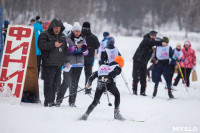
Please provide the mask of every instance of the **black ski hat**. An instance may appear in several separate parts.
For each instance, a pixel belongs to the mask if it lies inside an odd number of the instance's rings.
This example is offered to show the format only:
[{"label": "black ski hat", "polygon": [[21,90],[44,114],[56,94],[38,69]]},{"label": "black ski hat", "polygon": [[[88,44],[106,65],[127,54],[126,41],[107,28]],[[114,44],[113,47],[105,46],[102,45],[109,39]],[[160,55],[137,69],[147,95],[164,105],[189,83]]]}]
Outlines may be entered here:
[{"label": "black ski hat", "polygon": [[104,38],[108,36],[109,34],[110,36],[109,32],[104,32],[103,34]]},{"label": "black ski hat", "polygon": [[89,28],[90,28],[90,23],[88,22],[84,22],[82,27]]},{"label": "black ski hat", "polygon": [[151,35],[155,35],[156,36],[158,32],[156,31],[150,31],[149,35],[150,34]]}]

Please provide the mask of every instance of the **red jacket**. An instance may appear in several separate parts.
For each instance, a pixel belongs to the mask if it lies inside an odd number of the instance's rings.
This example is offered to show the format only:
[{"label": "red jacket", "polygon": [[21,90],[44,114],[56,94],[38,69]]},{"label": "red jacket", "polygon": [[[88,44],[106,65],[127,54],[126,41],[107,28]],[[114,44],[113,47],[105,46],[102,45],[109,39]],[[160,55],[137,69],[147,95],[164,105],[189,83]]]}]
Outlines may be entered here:
[{"label": "red jacket", "polygon": [[196,65],[196,58],[195,51],[191,48],[191,44],[187,51],[186,52],[185,46],[182,50],[183,54],[182,60],[185,60],[185,62],[180,62],[180,66],[183,68],[194,68],[192,67]]}]

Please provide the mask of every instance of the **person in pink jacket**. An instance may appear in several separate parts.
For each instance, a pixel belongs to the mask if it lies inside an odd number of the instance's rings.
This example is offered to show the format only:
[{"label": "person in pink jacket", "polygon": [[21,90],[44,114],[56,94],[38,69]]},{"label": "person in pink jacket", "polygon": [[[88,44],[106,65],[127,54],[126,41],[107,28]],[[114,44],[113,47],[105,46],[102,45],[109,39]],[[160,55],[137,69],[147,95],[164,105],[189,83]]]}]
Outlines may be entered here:
[{"label": "person in pink jacket", "polygon": [[[193,68],[194,71],[196,71],[196,58],[195,51],[191,48],[191,44],[190,41],[186,41],[184,44],[184,46],[182,50],[181,51],[183,52],[182,61],[180,63],[181,69],[184,76],[184,81],[186,82],[187,86],[188,88],[190,84],[190,82],[189,77]],[[177,86],[178,83],[181,77],[180,71],[177,76],[173,85],[176,86]]]}]

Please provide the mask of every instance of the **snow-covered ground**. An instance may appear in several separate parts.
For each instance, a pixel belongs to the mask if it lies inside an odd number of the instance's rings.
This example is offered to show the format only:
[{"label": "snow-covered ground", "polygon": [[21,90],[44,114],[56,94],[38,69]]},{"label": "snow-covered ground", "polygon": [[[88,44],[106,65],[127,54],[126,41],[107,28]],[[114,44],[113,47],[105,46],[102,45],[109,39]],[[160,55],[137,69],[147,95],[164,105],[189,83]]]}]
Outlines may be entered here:
[{"label": "snow-covered ground", "polygon": [[[181,82],[173,93],[177,99],[168,101],[167,91],[164,89],[165,83],[160,83],[159,85],[157,97],[154,99],[151,98],[153,91],[154,83],[148,81],[147,92],[146,90],[147,97],[137,96],[130,95],[130,94],[121,76],[118,76],[117,81],[117,85],[121,94],[121,113],[127,120],[122,122],[113,119],[113,107],[108,106],[106,94],[102,96],[100,103],[94,110],[87,121],[81,121],[77,120],[86,110],[89,105],[93,100],[82,92],[78,93],[76,102],[77,108],[72,108],[68,106],[68,99],[65,99],[60,107],[44,108],[42,104],[31,104],[22,103],[19,105],[12,105],[8,103],[0,103],[0,133],[72,133],[138,133],[172,133],[174,128],[179,127],[189,128],[200,133],[200,81],[196,82],[191,82],[191,87],[188,88],[189,92],[189,96],[184,86]],[[142,38],[134,37],[129,37],[115,36],[116,44],[125,60],[125,65],[123,69],[123,73],[128,83],[130,89],[131,89],[132,77],[132,57]],[[43,81],[39,79],[40,97],[43,104],[44,98],[43,93]],[[197,57],[197,74],[200,75],[199,63],[200,61],[200,51],[196,50]],[[85,78],[82,71],[79,87],[84,87]],[[178,41],[182,43],[186,40],[174,40],[169,42],[173,49]],[[197,42],[191,42],[194,49],[199,50],[200,48]],[[113,104],[114,99],[113,95],[109,95]],[[96,83],[94,80],[93,85],[93,89],[95,91]],[[94,70],[97,70],[97,62],[96,60]],[[95,94],[93,90],[91,94]],[[68,95],[69,91],[65,94]],[[179,132],[177,130],[173,132]]]}]

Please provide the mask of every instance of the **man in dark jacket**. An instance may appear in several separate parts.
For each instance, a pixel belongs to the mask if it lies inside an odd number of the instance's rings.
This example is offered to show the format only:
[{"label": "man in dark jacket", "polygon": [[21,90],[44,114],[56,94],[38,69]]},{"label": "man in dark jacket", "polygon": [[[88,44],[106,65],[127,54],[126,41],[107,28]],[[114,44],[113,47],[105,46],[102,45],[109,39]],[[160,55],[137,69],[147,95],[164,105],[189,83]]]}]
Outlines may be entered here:
[{"label": "man in dark jacket", "polygon": [[38,41],[38,46],[41,51],[42,55],[42,64],[44,67],[45,72],[44,73],[44,95],[45,99],[44,104],[45,107],[49,106],[50,107],[54,105],[53,103],[55,99],[55,93],[60,84],[61,80],[61,67],[66,63],[67,66],[69,66],[69,61],[68,52],[65,35],[62,33],[64,29],[63,22],[62,24],[61,20],[53,19],[50,24],[49,28],[45,31],[40,34]]},{"label": "man in dark jacket", "polygon": [[155,31],[151,31],[151,32],[145,35],[143,39],[135,53],[133,57],[133,74],[132,72],[133,80],[133,94],[137,95],[137,85],[140,79],[141,88],[140,95],[145,96],[146,96],[145,92],[146,88],[146,82],[147,66],[148,62],[150,59],[152,55],[153,49],[152,51],[152,46],[160,46],[162,45],[161,41],[155,41],[157,32]]},{"label": "man in dark jacket", "polygon": [[[97,37],[93,34],[91,32],[90,27],[90,23],[88,22],[84,22],[82,28],[82,35],[85,37],[88,49],[89,50],[89,54],[88,55],[84,57],[84,64],[85,76],[86,80],[85,81],[85,86],[87,82],[89,77],[91,76],[92,72],[92,65],[94,61],[95,50],[99,48],[100,44]],[[87,93],[85,94],[90,94],[91,92],[91,90],[89,90],[85,92]]]}]

